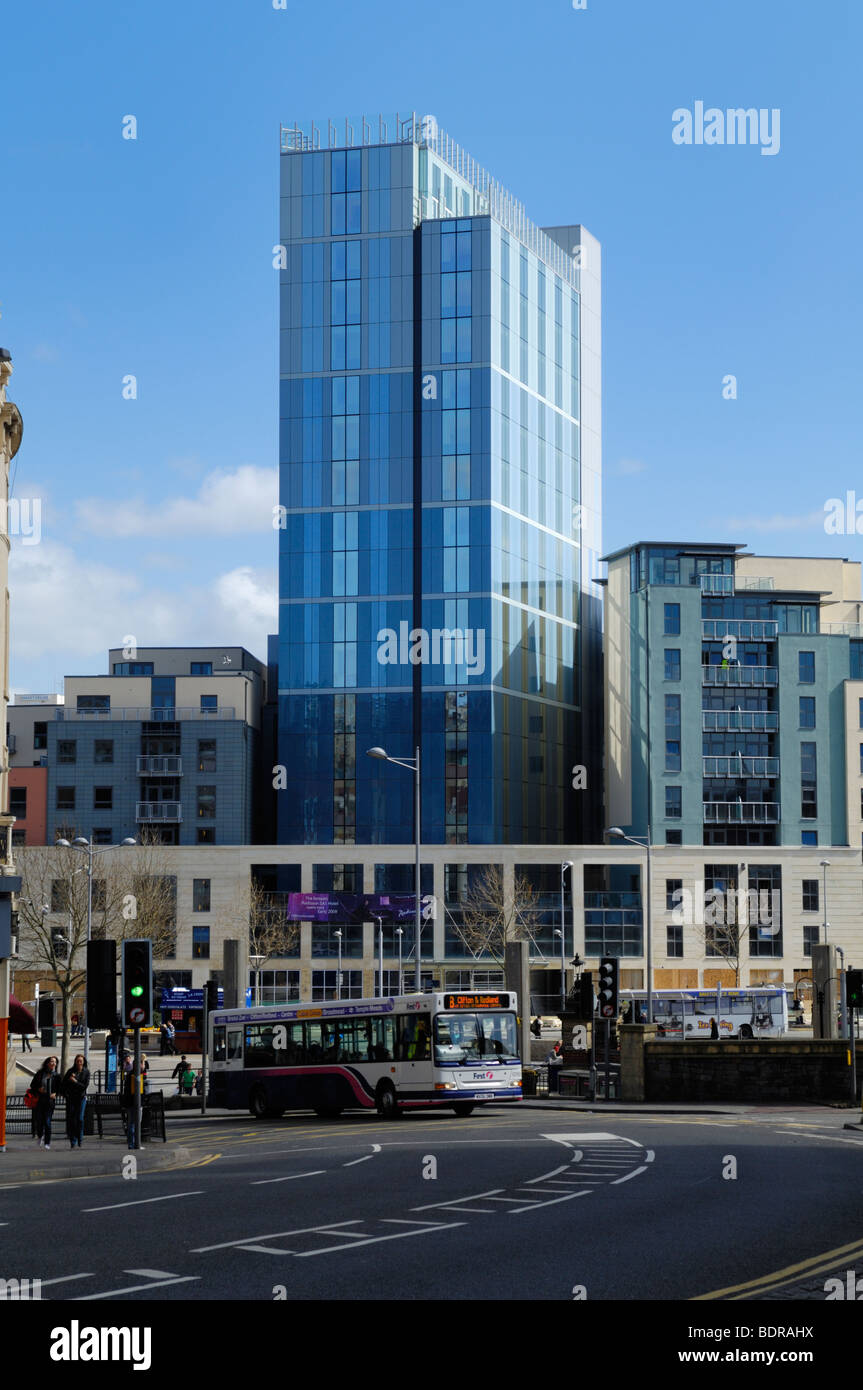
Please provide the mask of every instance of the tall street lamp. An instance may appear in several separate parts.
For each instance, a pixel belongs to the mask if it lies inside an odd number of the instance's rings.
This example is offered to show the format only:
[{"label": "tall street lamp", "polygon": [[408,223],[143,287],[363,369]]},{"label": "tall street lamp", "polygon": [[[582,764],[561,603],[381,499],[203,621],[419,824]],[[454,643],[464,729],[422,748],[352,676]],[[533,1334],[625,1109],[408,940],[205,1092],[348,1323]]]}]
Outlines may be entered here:
[{"label": "tall street lamp", "polygon": [[421,880],[420,857],[421,831],[421,793],[420,747],[416,746],[414,759],[402,759],[390,757],[382,747],[376,746],[366,751],[368,756],[395,764],[414,772],[415,780],[415,970],[415,990],[421,992],[422,984],[420,948],[421,944]]},{"label": "tall street lamp", "polygon": [[378,950],[379,954],[378,971],[378,998],[384,998],[383,977],[383,935],[382,918],[378,915],[375,919],[378,926]]},{"label": "tall street lamp", "polygon": [[649,823],[645,837],[627,836],[618,826],[606,829],[605,834],[632,844],[646,851],[645,883],[645,922],[647,1022],[653,1023],[653,974],[652,951],[651,876],[651,853],[652,847]]},{"label": "tall street lamp", "polygon": [[[56,846],[79,851],[87,856],[86,870],[88,879],[87,930],[86,940],[88,947],[91,940],[92,923],[93,862],[95,856],[122,847],[137,845],[136,838],[127,837],[118,844],[97,848],[85,837],[76,837],[72,842],[62,838],[55,842]],[[89,1064],[90,1040],[90,1033],[87,1002],[88,980],[85,967],[85,1055]],[[72,946],[70,941],[70,961]]]},{"label": "tall street lamp", "polygon": [[254,978],[255,982],[254,987],[254,1002],[256,1007],[260,1005],[260,969],[266,958],[263,954],[256,954],[249,955],[249,960],[253,967],[255,973]]},{"label": "tall street lamp", "polygon": [[[560,988],[561,1002],[561,1012],[564,1008],[566,992],[565,987],[565,876],[567,869],[572,870],[573,866],[572,861],[564,861],[561,866],[561,885],[560,889],[561,907],[561,984]],[[573,923],[573,937],[574,939],[574,921]],[[575,944],[573,939],[573,949]]]},{"label": "tall street lamp", "polygon": [[827,944],[828,921],[827,912],[827,869],[830,865],[831,861],[825,859],[819,862],[823,870],[823,890],[824,944]]},{"label": "tall street lamp", "polygon": [[404,933],[402,928],[399,927],[395,930],[398,937],[398,989],[399,995],[403,995],[402,954],[402,941]]},{"label": "tall street lamp", "polygon": [[342,967],[342,930],[336,929],[334,933],[337,941],[338,962],[337,969],[337,1000],[341,1001]]}]

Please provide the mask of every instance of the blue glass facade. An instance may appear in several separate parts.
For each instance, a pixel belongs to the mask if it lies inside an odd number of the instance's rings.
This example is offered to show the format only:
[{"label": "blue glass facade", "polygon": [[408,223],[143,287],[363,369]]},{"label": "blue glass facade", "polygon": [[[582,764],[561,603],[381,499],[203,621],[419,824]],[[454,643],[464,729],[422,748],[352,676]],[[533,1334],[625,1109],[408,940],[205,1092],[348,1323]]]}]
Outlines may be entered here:
[{"label": "blue glass facade", "polygon": [[[584,808],[570,781],[585,736],[581,718],[584,572],[581,513],[599,514],[582,496],[580,457],[581,305],[576,264],[548,237],[524,237],[489,210],[488,188],[444,144],[413,129],[399,143],[343,149],[282,151],[282,219],[280,493],[279,760],[288,770],[288,788],[278,798],[281,843],[406,843],[413,839],[413,781],[409,774],[364,756],[374,744],[401,758],[422,748],[422,838],[429,843],[565,843],[584,838]],[[600,643],[596,621],[591,626],[593,659]]]}]

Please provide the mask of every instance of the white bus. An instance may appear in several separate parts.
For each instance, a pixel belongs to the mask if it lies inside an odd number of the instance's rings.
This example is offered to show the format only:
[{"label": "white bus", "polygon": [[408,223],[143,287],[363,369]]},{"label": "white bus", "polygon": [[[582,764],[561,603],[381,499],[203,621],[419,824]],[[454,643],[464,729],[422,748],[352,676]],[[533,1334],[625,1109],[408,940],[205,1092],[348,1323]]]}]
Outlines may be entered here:
[{"label": "white bus", "polygon": [[[739,988],[657,990],[653,992],[653,1015],[658,1037],[679,1038],[710,1038],[710,1018],[716,1019],[720,1038],[775,1038],[787,1033],[789,1024],[787,994],[781,986],[752,986]],[[646,1020],[646,995],[644,991],[620,991],[620,998],[625,1022],[641,1022]]]},{"label": "white bus", "polygon": [[514,992],[436,992],[388,998],[298,1003],[212,1012],[209,1023],[209,1104],[232,1109],[248,1109],[257,1118],[277,1116],[290,1109],[313,1109],[320,1117],[335,1117],[350,1108],[376,1109],[381,1116],[392,1120],[405,1109],[444,1108],[467,1117],[478,1103],[521,1100],[522,1090],[521,1062],[518,1051],[517,1000]]}]

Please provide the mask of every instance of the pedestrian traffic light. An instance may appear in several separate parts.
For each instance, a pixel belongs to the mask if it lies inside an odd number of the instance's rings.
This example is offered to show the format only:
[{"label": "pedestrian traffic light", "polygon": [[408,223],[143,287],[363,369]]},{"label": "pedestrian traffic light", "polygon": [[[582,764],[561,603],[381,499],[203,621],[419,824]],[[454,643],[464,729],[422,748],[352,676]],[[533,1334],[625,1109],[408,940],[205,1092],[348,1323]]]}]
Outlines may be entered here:
[{"label": "pedestrian traffic light", "polygon": [[86,983],[87,1025],[89,1029],[114,1028],[117,1014],[116,1007],[117,984],[116,977],[116,944],[114,940],[100,939],[87,942],[87,974]]},{"label": "pedestrian traffic light", "polygon": [[604,958],[600,961],[599,974],[599,1012],[601,1017],[608,1019],[616,1019],[618,1012],[618,958]]},{"label": "pedestrian traffic light", "polygon": [[122,1019],[124,1026],[135,1028],[150,1025],[152,1020],[152,942],[148,938],[122,941],[121,994]]},{"label": "pedestrian traffic light", "polygon": [[51,929],[51,947],[54,958],[58,961],[67,961],[69,953],[69,943],[62,928],[56,927]]},{"label": "pedestrian traffic light", "polygon": [[863,969],[854,969],[846,971],[846,1000],[849,1008],[863,1009]]}]

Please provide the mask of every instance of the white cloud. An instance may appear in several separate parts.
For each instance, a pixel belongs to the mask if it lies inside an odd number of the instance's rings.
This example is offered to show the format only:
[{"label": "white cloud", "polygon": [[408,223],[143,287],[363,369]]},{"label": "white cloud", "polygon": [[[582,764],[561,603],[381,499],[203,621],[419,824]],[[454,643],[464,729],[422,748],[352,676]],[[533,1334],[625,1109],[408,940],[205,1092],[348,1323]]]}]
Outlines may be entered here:
[{"label": "white cloud", "polygon": [[10,654],[16,689],[51,689],[54,673],[85,674],[105,671],[108,647],[121,645],[126,635],[133,635],[139,647],[220,644],[243,645],[262,660],[266,659],[266,636],[274,630],[277,608],[274,577],[270,566],[260,571],[245,566],[217,575],[209,584],[161,586],[159,572],[149,573],[142,567],[133,574],[75,554],[69,547],[43,539],[39,546],[14,546],[10,558]]},{"label": "white cloud", "polygon": [[232,472],[215,470],[204,478],[195,497],[168,497],[159,505],[152,505],[152,492],[145,498],[131,498],[120,502],[97,498],[83,499],[76,505],[77,516],[84,527],[100,535],[118,538],[140,535],[162,537],[171,534],[189,535],[194,534],[222,535],[265,531],[272,532],[273,509],[278,503],[277,469],[244,464]]},{"label": "white cloud", "polygon": [[752,516],[731,518],[725,523],[729,528],[738,530],[743,534],[750,530],[763,533],[807,529],[815,527],[823,530],[825,515],[823,509],[805,514],[792,515],[775,513],[769,516]]}]

